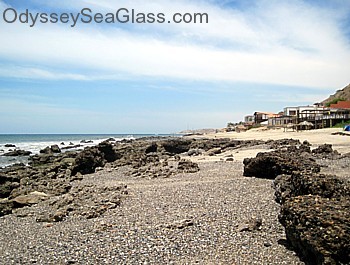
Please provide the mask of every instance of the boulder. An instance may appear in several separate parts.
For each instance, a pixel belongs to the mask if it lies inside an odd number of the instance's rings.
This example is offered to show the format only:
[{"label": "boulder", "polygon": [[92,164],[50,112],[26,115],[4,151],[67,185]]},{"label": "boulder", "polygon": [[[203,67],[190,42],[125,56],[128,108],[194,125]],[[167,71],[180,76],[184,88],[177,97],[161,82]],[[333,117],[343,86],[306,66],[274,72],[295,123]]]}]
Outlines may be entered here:
[{"label": "boulder", "polygon": [[189,151],[190,150],[190,146],[192,141],[190,140],[183,139],[179,138],[173,138],[175,139],[171,139],[161,142],[160,144],[164,149],[166,152],[172,155],[184,153]]},{"label": "boulder", "polygon": [[335,149],[334,151],[331,144],[323,144],[325,145],[321,145],[317,148],[313,150],[312,151],[312,152],[316,157],[321,158],[326,158],[335,159],[339,157],[340,155]]},{"label": "boulder", "polygon": [[178,168],[177,168],[179,172],[190,173],[194,173],[199,171],[200,170],[198,164],[193,162],[189,160],[183,159],[181,159],[178,164]]},{"label": "boulder", "polygon": [[17,146],[13,144],[5,144],[5,147],[8,148],[14,148]]},{"label": "boulder", "polygon": [[350,264],[350,202],[348,197],[344,197],[340,199],[333,199],[325,198],[315,195],[306,195],[289,198],[282,206],[279,218],[280,222],[284,225],[288,242],[292,245],[297,252],[304,258],[307,263],[312,264],[335,264]]},{"label": "boulder", "polygon": [[350,188],[349,183],[333,175],[318,174],[307,172],[294,172],[290,175],[281,175],[276,178],[273,183],[275,190],[275,196],[277,202],[282,203],[291,197],[303,195],[318,195],[324,198],[333,198],[350,197]]},{"label": "boulder", "polygon": [[61,153],[61,150],[58,145],[52,145],[50,148],[49,146],[41,150],[40,151],[41,154],[48,154]]},{"label": "boulder", "polygon": [[105,163],[103,156],[103,155],[96,147],[92,147],[90,148],[86,148],[83,152],[79,153],[75,160],[72,171],[72,175],[76,175],[78,172],[84,175],[85,174],[89,174],[94,173],[96,168],[99,167],[103,167]]},{"label": "boulder", "polygon": [[54,153],[61,153],[61,151],[58,145],[52,145],[51,147],[51,151]]},{"label": "boulder", "polygon": [[287,174],[291,175],[294,171],[298,171],[319,172],[321,167],[316,163],[314,159],[299,152],[289,152],[292,150],[282,151],[278,151],[263,153],[258,153],[255,158],[247,158],[243,160],[244,166],[244,176],[261,178],[274,179],[279,175],[283,174]]},{"label": "boulder", "polygon": [[116,153],[112,144],[106,141],[105,141],[96,146],[98,147],[97,148],[102,155],[103,159],[107,162],[114,162],[118,157],[118,155]]}]

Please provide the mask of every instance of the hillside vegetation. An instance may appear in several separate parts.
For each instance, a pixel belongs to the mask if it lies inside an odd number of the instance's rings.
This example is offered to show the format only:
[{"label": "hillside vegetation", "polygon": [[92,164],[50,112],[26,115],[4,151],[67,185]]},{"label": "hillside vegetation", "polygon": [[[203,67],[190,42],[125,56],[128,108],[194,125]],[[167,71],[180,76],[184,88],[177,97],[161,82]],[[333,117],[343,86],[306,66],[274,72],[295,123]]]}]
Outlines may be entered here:
[{"label": "hillside vegetation", "polygon": [[326,105],[330,103],[336,103],[336,102],[341,100],[350,101],[350,84],[344,88],[340,90],[338,90],[335,94],[330,96],[330,97],[323,101],[322,102],[323,105]]}]

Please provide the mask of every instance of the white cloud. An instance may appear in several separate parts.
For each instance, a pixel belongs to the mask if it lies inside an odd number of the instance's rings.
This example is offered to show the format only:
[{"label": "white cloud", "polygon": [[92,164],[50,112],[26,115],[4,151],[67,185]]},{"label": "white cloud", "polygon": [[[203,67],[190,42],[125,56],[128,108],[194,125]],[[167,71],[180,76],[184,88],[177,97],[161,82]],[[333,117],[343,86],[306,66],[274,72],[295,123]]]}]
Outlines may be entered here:
[{"label": "white cloud", "polygon": [[[15,77],[57,79],[89,79],[118,78],[122,76],[162,78],[174,78],[207,81],[236,81],[317,87],[321,88],[340,87],[349,82],[350,70],[348,63],[350,59],[350,49],[345,38],[339,28],[337,20],[333,18],[333,12],[296,2],[289,4],[279,2],[261,1],[262,4],[244,12],[228,9],[224,10],[214,4],[202,3],[192,3],[181,1],[155,1],[151,4],[141,0],[133,2],[133,6],[144,12],[158,10],[165,13],[180,12],[208,12],[210,16],[210,23],[206,25],[153,25],[145,26],[137,25],[127,29],[90,26],[71,28],[67,25],[44,25],[31,28],[25,25],[13,24],[9,25],[2,23],[0,27],[4,37],[0,44],[0,58],[21,66],[20,70],[13,68],[7,69],[5,65],[0,66],[0,75]],[[77,8],[88,7],[106,10],[113,10],[117,7],[130,7],[130,1],[91,1],[61,1],[57,4],[62,7]],[[26,65],[36,65],[35,69],[30,66],[26,69]],[[141,29],[146,30],[140,34]]]},{"label": "white cloud", "polygon": [[61,73],[53,71],[44,70],[39,68],[29,67],[20,67],[14,66],[0,65],[0,77],[17,78],[37,79],[60,80],[89,80],[88,76],[81,75],[77,74],[65,73]]}]

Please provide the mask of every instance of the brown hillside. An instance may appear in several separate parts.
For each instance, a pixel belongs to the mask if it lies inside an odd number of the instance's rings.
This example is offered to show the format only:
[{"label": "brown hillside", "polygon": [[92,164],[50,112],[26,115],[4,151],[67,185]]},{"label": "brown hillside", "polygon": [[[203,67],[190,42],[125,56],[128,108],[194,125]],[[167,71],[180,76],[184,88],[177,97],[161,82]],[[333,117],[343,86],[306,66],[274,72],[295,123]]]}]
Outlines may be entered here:
[{"label": "brown hillside", "polygon": [[344,88],[340,90],[339,90],[333,95],[332,95],[321,103],[324,105],[330,102],[335,99],[340,98],[344,99],[345,100],[350,101],[350,84]]}]

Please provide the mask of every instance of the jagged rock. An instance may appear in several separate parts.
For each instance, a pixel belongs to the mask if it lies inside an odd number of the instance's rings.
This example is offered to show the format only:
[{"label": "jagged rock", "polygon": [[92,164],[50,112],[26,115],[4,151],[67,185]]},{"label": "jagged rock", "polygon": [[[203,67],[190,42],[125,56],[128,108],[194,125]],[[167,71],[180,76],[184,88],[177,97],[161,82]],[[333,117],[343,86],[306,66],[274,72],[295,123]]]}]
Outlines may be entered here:
[{"label": "jagged rock", "polygon": [[317,148],[313,150],[312,151],[312,152],[315,156],[319,158],[323,158],[336,159],[340,157],[340,153],[339,155],[338,151],[334,150],[333,149],[331,144],[323,144],[325,145],[321,145]]},{"label": "jagged rock", "polygon": [[40,149],[40,154],[48,154],[61,153],[61,150],[58,145],[52,145],[50,148],[49,146],[41,150]]},{"label": "jagged rock", "polygon": [[278,140],[273,140],[267,141],[267,144],[269,144],[271,149],[278,149],[282,147],[289,146],[295,146],[300,145],[300,141],[295,139],[280,139]]},{"label": "jagged rock", "polygon": [[4,154],[2,155],[4,156],[14,157],[19,156],[31,156],[29,155],[33,152],[21,150],[15,150]]},{"label": "jagged rock", "polygon": [[333,198],[350,197],[350,188],[349,183],[342,180],[335,176],[330,175],[318,174],[306,172],[293,172],[292,175],[282,175],[277,177],[274,182],[275,194],[277,202],[284,202],[287,198],[303,195],[318,195],[324,198]]},{"label": "jagged rock", "polygon": [[332,145],[330,144],[323,144],[325,145],[321,145],[312,151],[313,154],[321,154],[326,153],[328,154],[333,153]]},{"label": "jagged rock", "polygon": [[178,168],[177,168],[179,172],[190,173],[194,173],[199,171],[200,170],[198,164],[193,162],[189,160],[181,159],[178,164]]},{"label": "jagged rock", "polygon": [[182,139],[174,138],[176,139],[171,139],[161,142],[160,144],[164,149],[167,152],[173,155],[178,154],[184,153],[189,151],[190,150],[191,140]]},{"label": "jagged rock", "polygon": [[291,148],[286,151],[277,151],[257,154],[256,158],[247,158],[243,160],[244,166],[244,176],[262,178],[273,179],[279,175],[284,174],[291,174],[295,171],[299,171],[320,172],[320,167],[315,161],[315,160],[309,157],[301,157],[301,152],[291,152]]},{"label": "jagged rock", "polygon": [[115,151],[112,144],[108,142],[104,141],[106,142],[103,142],[98,145],[97,144],[97,149],[99,150],[102,155],[103,159],[107,162],[114,162],[118,157],[118,156]]},{"label": "jagged rock", "polygon": [[54,153],[61,153],[61,151],[58,145],[52,145],[51,147],[51,151]]},{"label": "jagged rock", "polygon": [[158,149],[158,145],[155,143],[153,143],[147,147],[145,151],[146,154],[150,153],[154,153],[157,152]]},{"label": "jagged rock", "polygon": [[95,147],[90,147],[92,148],[86,148],[83,152],[79,153],[77,157],[73,166],[72,173],[72,175],[76,175],[78,172],[82,174],[87,174],[94,173],[96,168],[99,167],[103,167],[105,163],[103,158],[103,154]]},{"label": "jagged rock", "polygon": [[348,197],[343,197],[340,199],[331,199],[313,195],[305,195],[303,196],[293,197],[287,200],[282,206],[279,218],[280,222],[284,225],[286,231],[287,239],[290,243],[305,260],[310,264],[350,264],[350,202]]}]

